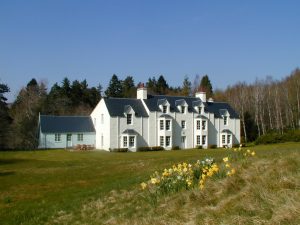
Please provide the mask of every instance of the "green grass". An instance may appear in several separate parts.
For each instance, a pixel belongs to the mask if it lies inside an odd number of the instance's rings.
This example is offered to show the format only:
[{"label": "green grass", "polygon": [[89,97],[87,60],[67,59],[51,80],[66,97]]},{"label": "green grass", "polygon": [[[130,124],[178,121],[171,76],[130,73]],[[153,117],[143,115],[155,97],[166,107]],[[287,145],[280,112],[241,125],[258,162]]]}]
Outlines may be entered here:
[{"label": "green grass", "polygon": [[[228,153],[224,149],[171,151],[142,153],[111,153],[99,151],[85,152],[71,152],[63,150],[4,152],[0,152],[0,218],[1,224],[129,224],[133,223],[140,224],[164,224],[168,223],[181,224],[189,222],[193,224],[240,224],[257,224],[249,221],[259,221],[266,225],[269,220],[275,219],[291,224],[289,219],[280,217],[280,212],[285,213],[285,209],[279,206],[288,207],[295,215],[300,217],[299,208],[294,209],[294,201],[300,202],[299,184],[300,176],[300,143],[287,143],[283,144],[250,147],[257,152],[257,156],[246,165],[242,166],[236,176],[215,182],[210,182],[203,192],[196,190],[183,192],[170,196],[163,197],[154,203],[149,200],[145,194],[138,190],[140,182],[147,180],[155,170],[161,170],[178,162],[188,161],[193,162],[206,156],[212,156],[219,162]],[[252,208],[245,208],[243,201],[247,205]],[[294,214],[289,214],[293,220]]]}]

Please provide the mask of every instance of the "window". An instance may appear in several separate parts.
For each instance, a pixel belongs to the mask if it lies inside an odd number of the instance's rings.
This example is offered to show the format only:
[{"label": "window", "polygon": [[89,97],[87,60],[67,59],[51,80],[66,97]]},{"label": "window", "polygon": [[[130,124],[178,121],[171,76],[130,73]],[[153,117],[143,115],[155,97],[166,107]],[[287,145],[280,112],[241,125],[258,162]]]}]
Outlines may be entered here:
[{"label": "window", "polygon": [[101,124],[104,124],[104,114],[101,114]]},{"label": "window", "polygon": [[83,141],[83,134],[81,133],[82,134],[77,134],[77,141]]},{"label": "window", "polygon": [[73,134],[67,134],[67,141],[71,141],[72,135]]},{"label": "window", "polygon": [[224,125],[228,125],[228,117],[226,116],[222,117],[224,118]]},{"label": "window", "polygon": [[166,136],[166,146],[170,146],[171,142],[170,144],[171,140],[170,142],[171,138],[170,136]]},{"label": "window", "polygon": [[206,135],[203,135],[202,138],[202,145],[206,145]]},{"label": "window", "polygon": [[231,135],[227,135],[227,144],[230,144],[231,142]]},{"label": "window", "polygon": [[222,144],[226,144],[226,135],[222,135]]},{"label": "window", "polygon": [[61,134],[57,133],[55,135],[55,142],[60,142],[61,140]]},{"label": "window", "polygon": [[202,122],[202,130],[206,130],[206,121],[204,119]]},{"label": "window", "polygon": [[197,135],[196,138],[196,143],[197,145],[201,145],[200,140],[200,135]]},{"label": "window", "polygon": [[160,120],[160,130],[164,130],[164,120]]},{"label": "window", "polygon": [[166,130],[170,130],[170,126],[171,122],[170,120],[166,120]]},{"label": "window", "polygon": [[127,124],[132,124],[132,114],[127,114]]},{"label": "window", "polygon": [[163,147],[164,145],[164,136],[160,136],[160,146]]},{"label": "window", "polygon": [[197,120],[196,129],[199,130],[200,130],[200,120]]},{"label": "window", "polygon": [[163,106],[163,113],[167,113],[167,106]]},{"label": "window", "polygon": [[201,114],[201,111],[202,109],[199,105],[198,109],[198,113]]},{"label": "window", "polygon": [[184,144],[185,144],[186,136],[181,136],[181,143]]},{"label": "window", "polygon": [[185,106],[181,106],[181,113],[185,113]]},{"label": "window", "polygon": [[123,147],[127,147],[128,141],[127,136],[124,136],[123,139]]},{"label": "window", "polygon": [[130,136],[129,139],[129,147],[134,147],[135,145],[135,136]]},{"label": "window", "polygon": [[186,127],[186,122],[187,121],[183,120],[182,119],[181,124],[182,129],[185,129]]}]

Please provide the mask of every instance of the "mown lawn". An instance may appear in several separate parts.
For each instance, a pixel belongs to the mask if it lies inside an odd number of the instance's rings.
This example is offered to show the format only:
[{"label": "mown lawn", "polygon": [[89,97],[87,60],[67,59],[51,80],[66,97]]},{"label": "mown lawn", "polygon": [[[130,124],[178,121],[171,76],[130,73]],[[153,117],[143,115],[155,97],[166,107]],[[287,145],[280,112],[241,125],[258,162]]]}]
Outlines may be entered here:
[{"label": "mown lawn", "polygon": [[[148,224],[152,222],[156,224],[182,224],[186,223],[195,224],[227,224],[222,218],[230,218],[233,213],[230,208],[235,209],[235,204],[241,204],[243,194],[258,194],[267,190],[271,192],[286,193],[279,201],[271,200],[277,204],[281,204],[297,208],[289,210],[294,212],[290,220],[285,218],[277,220],[289,224],[297,224],[293,216],[300,216],[300,209],[294,204],[289,205],[284,201],[285,195],[289,201],[300,202],[300,143],[288,143],[273,145],[250,147],[257,152],[257,156],[247,165],[242,168],[235,178],[229,178],[218,184],[220,189],[226,190],[226,194],[220,194],[218,198],[212,199],[206,194],[217,190],[213,184],[209,184],[203,192],[196,190],[180,193],[161,199],[154,205],[143,199],[138,190],[141,182],[147,180],[154,171],[161,170],[178,162],[193,162],[206,156],[214,157],[218,163],[227,155],[227,150],[222,149],[200,150],[187,150],[141,153],[110,153],[101,151],[81,152],[75,152],[63,150],[0,152],[0,224],[111,224]],[[261,196],[253,196],[244,203],[249,205],[253,201],[260,206],[254,209],[238,211],[237,215],[244,215],[240,222],[246,224],[259,224],[254,221],[266,224],[275,215],[270,205],[262,199],[260,203]],[[214,207],[228,198],[232,194],[240,194],[239,201],[230,203],[227,207],[229,211],[209,211],[208,207]],[[268,176],[268,170],[276,172],[277,164],[283,168],[279,168],[277,176],[287,183],[282,186],[272,186],[273,180],[267,181]],[[241,188],[250,184],[246,182],[254,182],[255,189],[250,192]],[[265,174],[266,178],[262,180],[258,179]],[[236,183],[231,186],[223,182]],[[205,203],[204,196],[211,201]],[[269,181],[271,187],[266,188]],[[239,224],[238,220],[231,224]],[[251,173],[251,168],[257,169]],[[207,208],[201,208],[201,203]],[[126,204],[126,208],[119,206]],[[164,213],[165,207],[169,208]]]}]

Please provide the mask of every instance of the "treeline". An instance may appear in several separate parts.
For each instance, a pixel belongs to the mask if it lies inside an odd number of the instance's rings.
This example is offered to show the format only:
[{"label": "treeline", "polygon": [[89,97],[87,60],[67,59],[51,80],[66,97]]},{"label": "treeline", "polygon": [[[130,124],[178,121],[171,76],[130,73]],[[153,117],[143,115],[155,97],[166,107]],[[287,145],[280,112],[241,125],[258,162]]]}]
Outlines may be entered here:
[{"label": "treeline", "polygon": [[[76,80],[72,81],[65,77],[60,84],[56,83],[48,90],[46,84],[42,82],[37,82],[34,78],[28,82],[28,84],[20,90],[16,99],[10,106],[8,104],[4,94],[10,91],[8,86],[4,83],[0,83],[0,136],[0,149],[33,149],[37,147],[38,143],[38,122],[39,114],[58,115],[89,115],[103,96],[108,97],[136,98],[136,89],[139,84],[135,84],[134,80],[132,76],[127,76],[124,80],[120,80],[117,75],[113,75],[106,90],[103,92],[100,84],[96,87],[89,87],[86,80],[80,81]],[[192,85],[187,76],[184,78],[182,86],[176,87],[171,87],[162,75],[156,81],[155,77],[149,78],[146,84],[150,93],[157,94],[182,95],[189,96],[192,92]],[[207,85],[207,81],[212,89],[207,75],[202,78]]]},{"label": "treeline", "polygon": [[[140,83],[136,84],[132,76],[128,76],[123,80],[119,79],[117,75],[113,74],[105,92],[100,84],[96,87],[89,87],[86,80],[80,81],[76,80],[72,81],[65,77],[60,83],[56,83],[48,90],[46,85],[33,79],[24,87],[20,91],[15,101],[9,106],[5,97],[5,93],[9,92],[9,88],[5,83],[0,83],[0,149],[32,149],[37,147],[38,118],[39,114],[62,115],[89,115],[101,98],[106,97],[136,98],[136,90]],[[149,78],[145,84],[150,94],[192,96],[198,90],[206,91],[208,98],[213,97],[215,101],[224,101],[230,103],[235,110],[239,113],[241,121],[242,142],[250,142],[255,140],[261,136],[273,132],[282,134],[287,130],[294,130],[299,128],[300,120],[300,70],[296,69],[287,77],[280,81],[273,80],[271,76],[261,80],[257,79],[253,84],[239,83],[229,87],[225,90],[213,90],[211,83],[207,75],[201,77],[196,75],[192,83],[186,75],[181,85],[176,87],[170,86],[163,76]]]}]

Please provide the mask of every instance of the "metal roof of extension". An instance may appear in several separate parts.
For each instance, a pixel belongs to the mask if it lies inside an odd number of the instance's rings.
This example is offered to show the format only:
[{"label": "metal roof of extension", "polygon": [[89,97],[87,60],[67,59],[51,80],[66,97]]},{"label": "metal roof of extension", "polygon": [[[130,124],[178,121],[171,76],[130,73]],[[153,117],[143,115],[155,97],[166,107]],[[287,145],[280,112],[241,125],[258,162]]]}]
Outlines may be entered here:
[{"label": "metal roof of extension", "polygon": [[[176,96],[154,95],[148,95],[148,98],[144,100],[149,110],[150,111],[154,112],[155,111],[161,111],[159,108],[158,102],[162,102],[162,99],[169,102],[170,106],[170,112],[180,112],[178,108],[176,106],[176,101],[180,101],[185,100],[185,101],[188,105],[188,111],[198,113],[195,109],[194,106],[199,104],[200,99],[195,97]],[[239,116],[228,103],[220,102],[204,102],[205,110],[205,111],[210,113],[214,113],[215,117],[217,118],[221,118],[222,116],[220,112],[220,110],[227,110],[230,116],[230,118],[239,118]]]},{"label": "metal roof of extension", "polygon": [[144,106],[141,100],[139,99],[119,98],[104,98],[105,103],[109,112],[110,116],[114,117],[118,116],[121,117],[125,117],[125,110],[129,107],[127,106],[131,106],[134,112],[136,117],[148,117],[148,115]]},{"label": "metal roof of extension", "polygon": [[92,120],[90,116],[59,116],[45,115],[41,115],[40,118],[40,124],[41,132],[44,133],[64,133],[83,132],[95,132],[95,129]]}]

